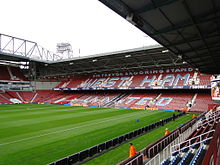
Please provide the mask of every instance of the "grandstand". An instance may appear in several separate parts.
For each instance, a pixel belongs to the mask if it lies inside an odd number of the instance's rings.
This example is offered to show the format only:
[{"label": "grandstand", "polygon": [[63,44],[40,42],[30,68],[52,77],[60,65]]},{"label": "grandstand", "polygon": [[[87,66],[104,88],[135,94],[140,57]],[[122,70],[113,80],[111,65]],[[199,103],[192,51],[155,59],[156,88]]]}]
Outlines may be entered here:
[{"label": "grandstand", "polygon": [[[12,162],[34,164],[66,165],[86,163],[90,164],[155,165],[213,164],[217,165],[220,161],[219,157],[220,123],[219,125],[220,113],[219,105],[211,95],[211,88],[217,90],[219,69],[219,29],[218,24],[220,7],[219,2],[206,0],[202,2],[197,0],[187,1],[174,1],[166,0],[145,2],[141,1],[135,3],[131,0],[115,1],[99,0],[104,4],[150,36],[161,44],[152,46],[66,59],[59,59],[59,56],[39,47],[37,43],[0,33],[0,106],[2,111],[2,130],[12,127],[19,138],[13,140],[14,132],[9,131],[0,137],[4,141],[0,144],[0,164],[11,164]],[[136,155],[130,158],[125,156],[127,151],[126,144],[132,140],[139,149]],[[13,146],[3,148],[4,153],[1,147],[22,142],[18,147],[18,151],[13,158],[11,153]],[[31,148],[35,154],[41,150],[41,157],[37,158],[28,155],[25,151]],[[67,132],[77,128],[80,136],[77,142],[71,139],[75,132]],[[25,140],[30,140],[42,137],[41,141],[25,146]],[[14,109],[7,106],[20,104],[16,108],[19,114],[12,114],[12,118],[8,118]],[[168,125],[171,129],[171,133],[163,137],[163,131]],[[9,37],[9,42],[4,46],[1,37]],[[27,43],[35,45],[25,49],[20,49]],[[44,152],[45,146],[51,149],[51,154]],[[40,117],[36,120],[30,119],[31,115]],[[48,132],[42,127],[51,128],[53,132]],[[21,128],[28,123],[34,127]],[[21,133],[28,130],[31,137]],[[70,127],[72,123],[76,121],[76,127]],[[195,118],[191,118],[191,114],[197,114]],[[46,143],[48,134],[50,143]],[[77,146],[82,140],[83,146]],[[55,133],[59,133],[56,137],[51,135]],[[215,87],[210,85],[215,81]],[[89,134],[90,128],[94,134]],[[61,138],[56,141],[51,141],[56,138]],[[20,43],[14,44],[18,39]],[[180,15],[174,15],[178,11]],[[17,48],[13,46],[21,44]],[[75,110],[73,113],[67,110]],[[59,111],[63,112],[59,116]],[[114,151],[118,154],[114,156]],[[71,144],[75,144],[74,148]]]}]

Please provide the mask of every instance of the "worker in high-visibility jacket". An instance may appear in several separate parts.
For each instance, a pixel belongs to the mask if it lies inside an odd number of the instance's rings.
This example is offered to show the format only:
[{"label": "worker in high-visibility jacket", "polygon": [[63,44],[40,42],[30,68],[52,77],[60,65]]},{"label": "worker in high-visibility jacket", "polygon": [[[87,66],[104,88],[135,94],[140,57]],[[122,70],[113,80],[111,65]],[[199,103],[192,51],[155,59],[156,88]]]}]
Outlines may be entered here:
[{"label": "worker in high-visibility jacket", "polygon": [[197,117],[196,116],[194,113],[192,116],[193,119]]},{"label": "worker in high-visibility jacket", "polygon": [[136,154],[136,150],[133,144],[131,142],[130,144],[129,153],[129,157],[131,157],[135,155]]},{"label": "worker in high-visibility jacket", "polygon": [[167,127],[165,130],[165,135],[164,133],[165,136],[169,134],[170,132]]}]

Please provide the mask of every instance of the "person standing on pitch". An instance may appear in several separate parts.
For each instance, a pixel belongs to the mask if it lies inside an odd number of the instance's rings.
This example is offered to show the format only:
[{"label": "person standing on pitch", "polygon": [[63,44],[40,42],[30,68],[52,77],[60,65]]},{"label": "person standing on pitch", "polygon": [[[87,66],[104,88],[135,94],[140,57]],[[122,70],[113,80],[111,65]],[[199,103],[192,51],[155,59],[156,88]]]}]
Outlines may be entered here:
[{"label": "person standing on pitch", "polygon": [[131,142],[130,144],[129,153],[129,157],[133,157],[136,153],[136,150],[133,144]]}]

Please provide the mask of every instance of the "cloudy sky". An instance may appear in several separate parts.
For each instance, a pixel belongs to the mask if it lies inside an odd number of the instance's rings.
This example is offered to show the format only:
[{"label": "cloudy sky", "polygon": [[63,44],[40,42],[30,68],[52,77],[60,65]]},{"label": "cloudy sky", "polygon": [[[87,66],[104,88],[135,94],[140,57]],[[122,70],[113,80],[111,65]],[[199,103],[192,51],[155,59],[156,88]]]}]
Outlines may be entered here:
[{"label": "cloudy sky", "polygon": [[49,50],[56,52],[56,43],[68,42],[72,45],[75,56],[81,56],[127,49],[158,44],[149,37],[105,6],[97,0],[0,0],[1,8],[0,12],[1,20],[0,33],[11,35],[36,42],[40,45]]}]

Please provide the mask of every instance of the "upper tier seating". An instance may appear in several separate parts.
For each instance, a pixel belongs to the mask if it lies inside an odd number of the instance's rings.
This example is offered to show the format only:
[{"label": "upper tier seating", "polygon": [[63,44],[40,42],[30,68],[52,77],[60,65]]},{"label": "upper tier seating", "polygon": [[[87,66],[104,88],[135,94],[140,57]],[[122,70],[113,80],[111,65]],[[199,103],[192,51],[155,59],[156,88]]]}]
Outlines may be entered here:
[{"label": "upper tier seating", "polygon": [[21,68],[11,67],[9,68],[13,77],[13,78],[10,79],[13,80],[20,80],[27,81],[27,79],[23,74],[20,69]]},{"label": "upper tier seating", "polygon": [[175,87],[180,86],[198,86],[202,85],[209,86],[210,84],[210,79],[211,75],[204,75],[199,73],[199,72],[191,70],[192,71],[182,71],[184,72],[177,71],[179,72],[170,71],[161,73],[155,72],[156,73],[150,72],[144,72],[133,74],[129,72],[125,73],[108,75],[109,74],[104,74],[99,76],[95,75],[85,76],[70,78],[67,80],[62,81],[57,87],[58,88],[95,88],[93,89],[100,88],[132,88],[136,87],[140,88],[151,87],[159,88],[157,87],[171,86],[175,88]]},{"label": "upper tier seating", "polygon": [[0,66],[1,73],[0,74],[0,80],[10,80],[10,76],[8,72],[7,67],[3,66]]},{"label": "upper tier seating", "polygon": [[6,66],[0,66],[1,73],[0,74],[0,80],[17,81],[27,81],[27,80],[23,74],[22,73],[20,69],[21,68],[16,67]]}]

